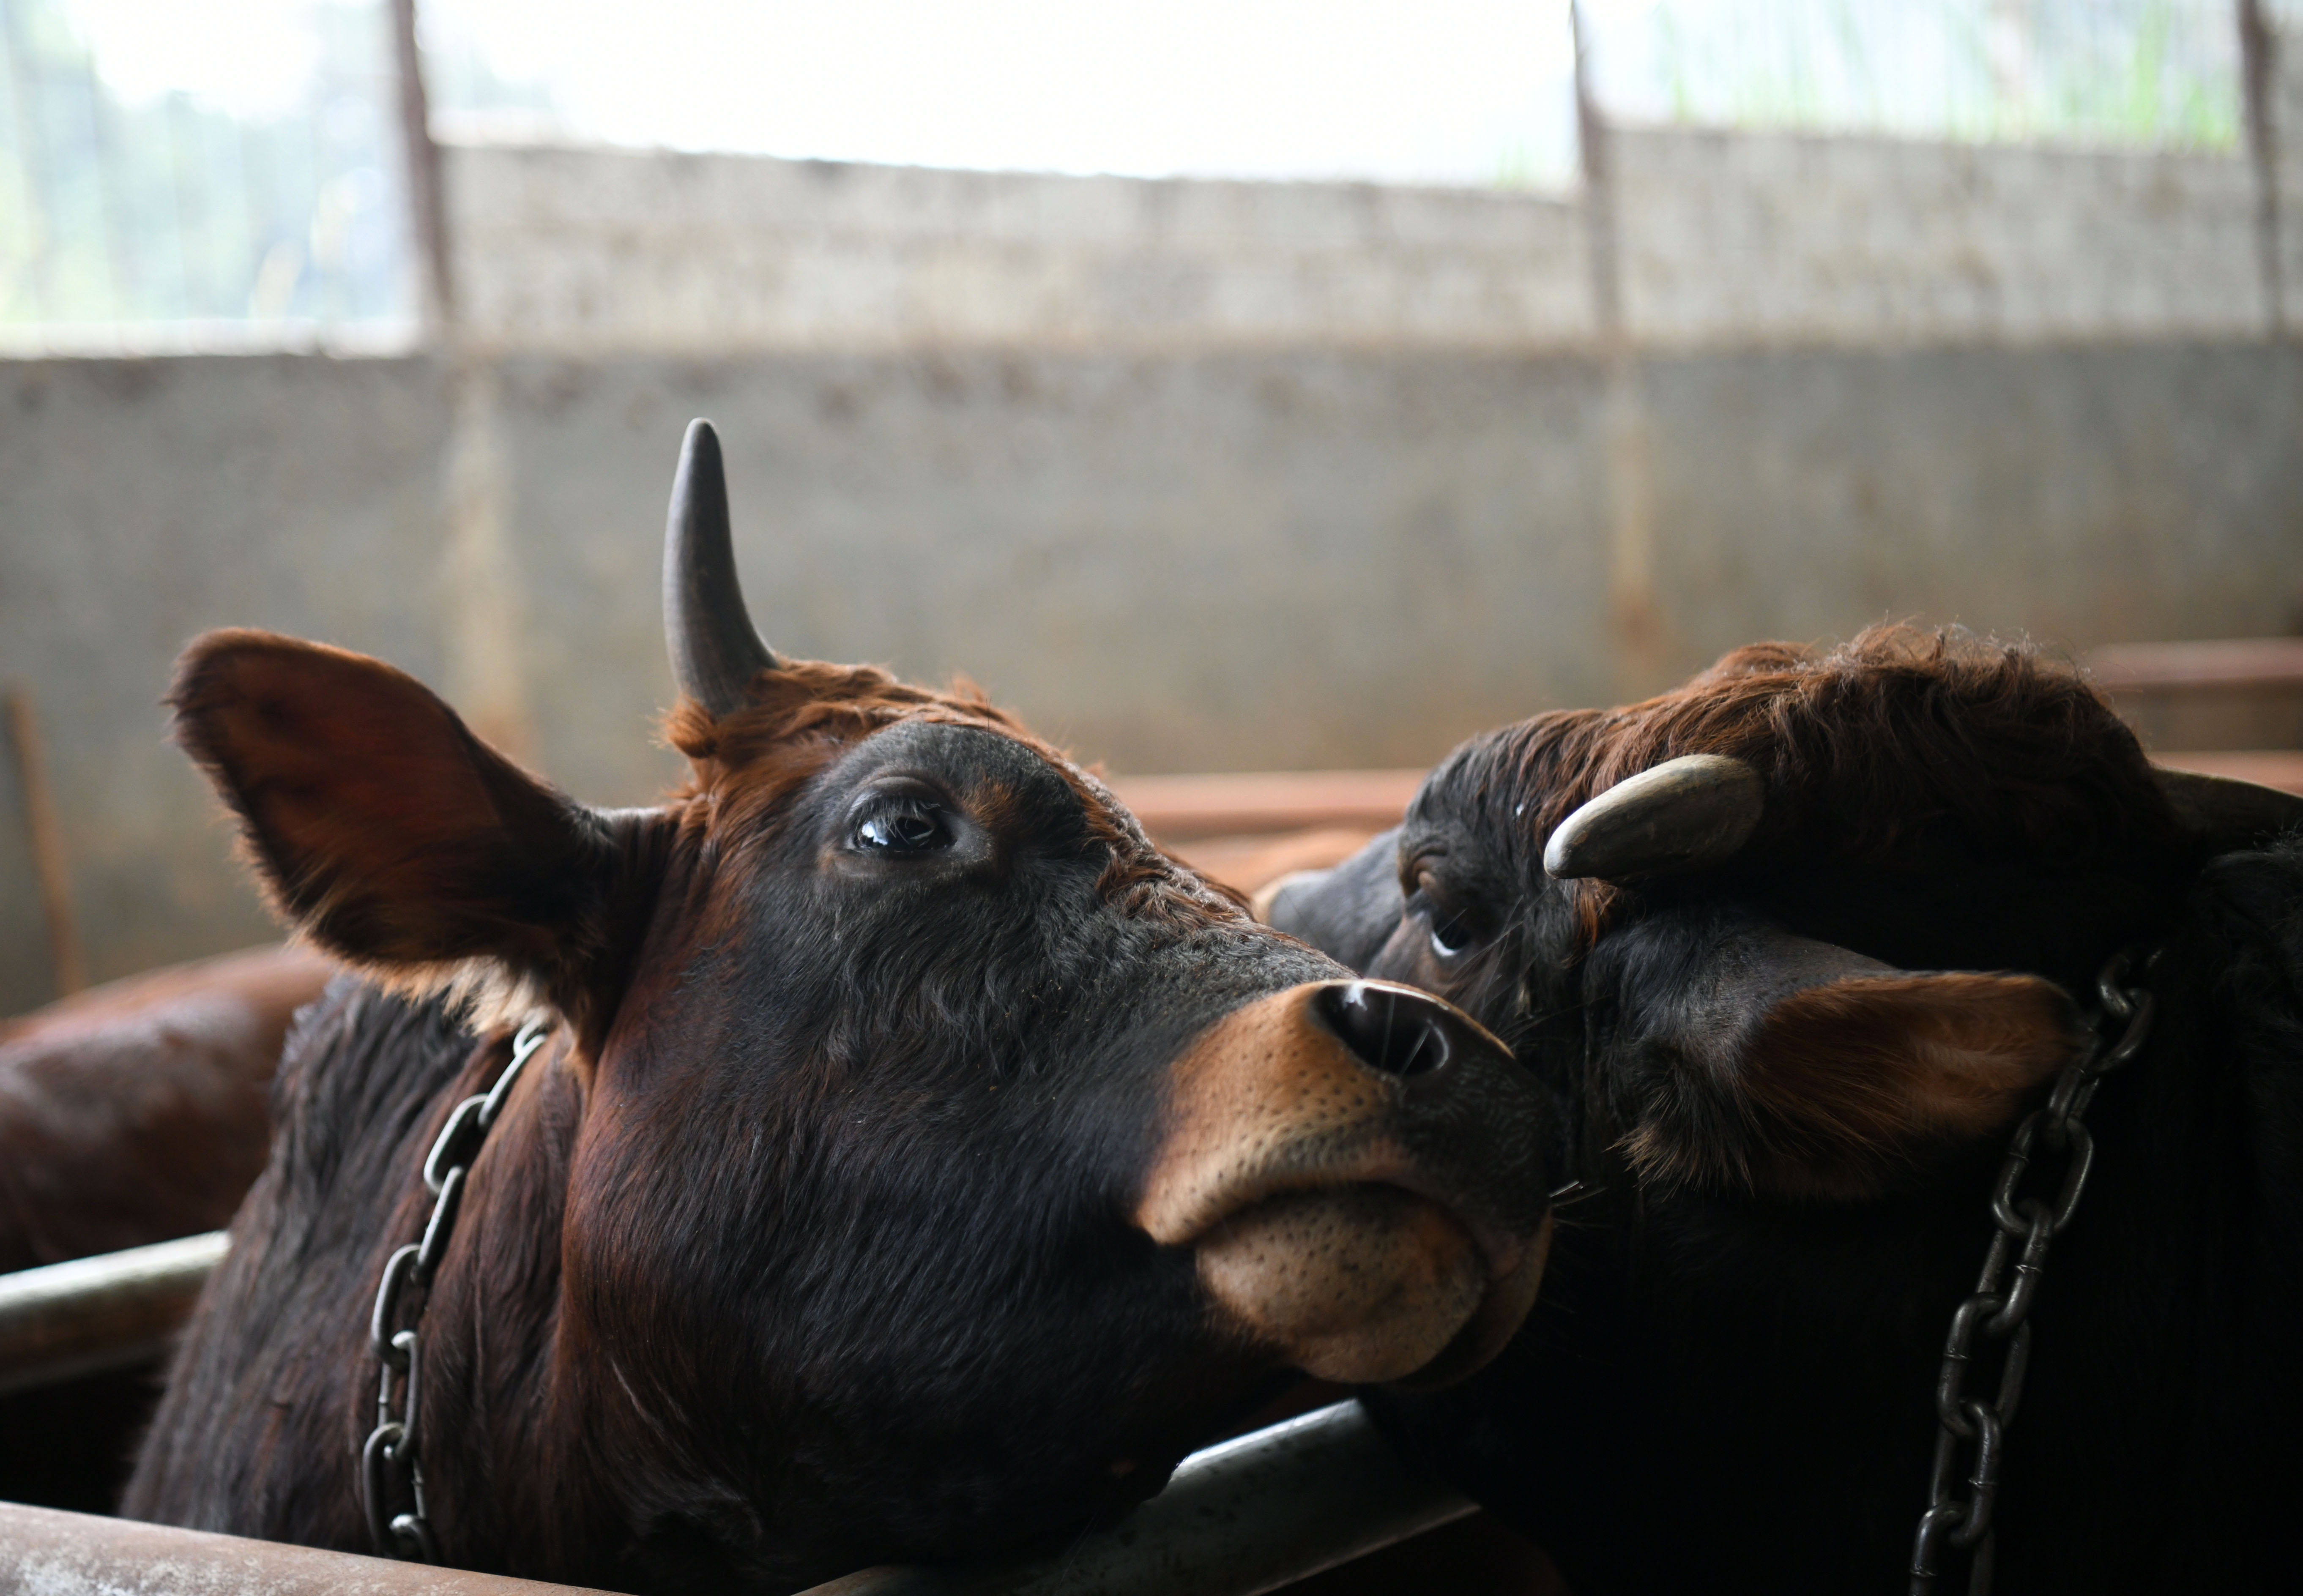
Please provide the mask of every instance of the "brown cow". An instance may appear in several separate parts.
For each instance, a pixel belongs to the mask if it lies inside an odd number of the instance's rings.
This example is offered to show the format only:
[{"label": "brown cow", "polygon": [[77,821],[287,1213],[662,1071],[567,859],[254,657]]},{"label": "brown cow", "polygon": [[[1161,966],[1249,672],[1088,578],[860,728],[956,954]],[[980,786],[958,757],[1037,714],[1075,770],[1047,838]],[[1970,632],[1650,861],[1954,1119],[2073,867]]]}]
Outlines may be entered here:
[{"label": "brown cow", "polygon": [[1443,1394],[1378,1399],[1387,1419],[1434,1451],[1474,1495],[1548,1547],[1578,1592],[1849,1592],[1981,1588],[1993,1557],[2004,1589],[2140,1592],[2290,1589],[2293,1512],[2303,1474],[2303,799],[2239,784],[2154,773],[2132,735],[2077,672],[2024,648],[1885,628],[1828,653],[1772,644],[1740,650],[1680,689],[1619,710],[1558,712],[1471,739],[1430,775],[1401,828],[1332,872],[1273,890],[1270,917],[1365,971],[1446,994],[1496,1029],[1559,1095],[1584,1196],[1565,1210],[1543,1299],[1510,1349],[1476,1380]]},{"label": "brown cow", "polygon": [[0,1025],[0,1272],[194,1234],[223,1227],[265,1163],[269,1137],[266,1093],[292,1014],[316,996],[337,967],[311,951],[274,946],[194,961],[109,983]]},{"label": "brown cow", "polygon": [[[665,596],[680,703],[669,728],[693,773],[658,807],[608,813],[582,807],[487,749],[416,681],[373,660],[259,633],[212,634],[185,655],[173,696],[180,737],[232,805],[283,914],[375,981],[342,984],[296,1032],[283,1064],[274,1152],[186,1341],[125,1502],[131,1516],[316,1544],[425,1552],[470,1566],[649,1591],[789,1588],[873,1561],[954,1555],[1059,1530],[1156,1490],[1179,1457],[1296,1369],[1344,1381],[1458,1379],[1503,1344],[1533,1297],[1548,1234],[1543,1102],[1494,1041],[1443,1003],[1371,983],[1264,927],[1158,852],[1100,784],[976,696],[907,688],[879,671],[777,659],[755,636],[736,589],[716,441],[696,425],[673,491]],[[513,1078],[505,1026],[540,1019],[548,1040]]]}]

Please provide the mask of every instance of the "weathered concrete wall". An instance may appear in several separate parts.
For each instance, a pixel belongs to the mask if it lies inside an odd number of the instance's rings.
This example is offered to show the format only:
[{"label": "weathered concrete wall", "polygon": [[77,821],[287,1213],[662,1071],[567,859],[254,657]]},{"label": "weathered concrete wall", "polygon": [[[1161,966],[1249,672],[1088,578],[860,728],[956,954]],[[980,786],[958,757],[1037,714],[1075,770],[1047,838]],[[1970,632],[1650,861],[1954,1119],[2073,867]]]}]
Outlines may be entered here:
[{"label": "weathered concrete wall", "polygon": [[[663,496],[685,420],[712,415],[727,442],[743,577],[771,640],[799,654],[882,660],[919,679],[966,670],[1047,730],[1125,772],[1418,763],[1473,730],[1553,705],[1608,700],[1624,676],[1608,608],[1601,370],[1579,354],[1310,352],[983,352],[513,359],[494,374],[485,513],[459,514],[450,418],[472,384],[433,359],[0,363],[0,676],[30,682],[43,709],[81,915],[99,976],[257,939],[265,929],[202,787],[160,737],[167,663],[189,635],[214,624],[267,625],[383,654],[469,702],[475,655],[492,645],[515,662],[536,763],[589,800],[642,801],[672,770],[650,730],[670,691],[655,605]],[[1651,667],[1668,676],[1757,636],[1839,636],[1884,616],[1918,615],[2067,643],[2288,630],[2303,607],[2303,349],[2257,342],[2086,348],[1748,351],[1645,359],[1636,373],[1651,433],[1662,644]],[[46,958],[14,788],[0,787],[0,1013],[46,995]],[[468,557],[473,520],[492,527],[501,566]]]},{"label": "weathered concrete wall", "polygon": [[1611,164],[1617,182],[1624,311],[1632,335],[1650,345],[2050,340],[2248,334],[2266,327],[2266,297],[2255,241],[2255,174],[2241,156],[1929,143],[1872,138],[1672,130],[1624,130],[1612,134]]},{"label": "weathered concrete wall", "polygon": [[[663,351],[969,345],[1214,347],[1284,343],[1557,349],[1593,337],[1591,266],[1582,201],[1514,192],[1066,177],[600,150],[468,147],[449,152],[460,285],[474,336],[494,346]],[[1640,342],[1664,346],[2240,336],[2266,329],[2269,306],[2256,230],[2257,177],[2241,156],[1944,144],[1858,137],[1624,128],[1609,134],[1626,328]],[[2303,136],[2287,158],[2290,185],[2303,190]],[[2288,232],[2303,241],[2303,196]]]},{"label": "weathered concrete wall", "polygon": [[[228,837],[204,785],[163,738],[169,662],[190,636],[223,624],[274,627],[380,654],[436,680],[443,663],[437,625],[438,474],[447,431],[443,384],[430,362],[277,358],[0,363],[0,677],[33,689],[72,871],[73,897],[96,979],[274,935],[228,857]],[[49,996],[48,962],[12,750],[0,759],[0,1012],[12,1012]]]},{"label": "weathered concrete wall", "polygon": [[1304,341],[1554,343],[1586,334],[1590,314],[1580,217],[1563,199],[1499,191],[991,173],[738,156],[478,146],[450,149],[446,173],[460,297],[472,335],[491,343],[569,349],[699,351],[971,343],[1196,345]]}]

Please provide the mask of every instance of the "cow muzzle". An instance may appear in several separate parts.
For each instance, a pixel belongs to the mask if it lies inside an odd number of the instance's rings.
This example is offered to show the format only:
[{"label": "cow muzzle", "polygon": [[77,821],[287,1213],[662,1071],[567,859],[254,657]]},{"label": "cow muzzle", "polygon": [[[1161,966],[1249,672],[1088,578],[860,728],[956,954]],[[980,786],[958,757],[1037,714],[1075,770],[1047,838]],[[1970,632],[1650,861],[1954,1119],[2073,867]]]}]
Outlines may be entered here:
[{"label": "cow muzzle", "polygon": [[1498,1041],[1453,1006],[1403,985],[1337,980],[1290,988],[1233,1011],[1202,1034],[1173,1069],[1165,1127],[1135,1220],[1160,1244],[1194,1249],[1201,1280],[1227,1321],[1309,1374],[1346,1383],[1444,1384],[1468,1375],[1500,1351],[1533,1303],[1550,1235],[1546,1150],[1549,1117],[1542,1094]]}]

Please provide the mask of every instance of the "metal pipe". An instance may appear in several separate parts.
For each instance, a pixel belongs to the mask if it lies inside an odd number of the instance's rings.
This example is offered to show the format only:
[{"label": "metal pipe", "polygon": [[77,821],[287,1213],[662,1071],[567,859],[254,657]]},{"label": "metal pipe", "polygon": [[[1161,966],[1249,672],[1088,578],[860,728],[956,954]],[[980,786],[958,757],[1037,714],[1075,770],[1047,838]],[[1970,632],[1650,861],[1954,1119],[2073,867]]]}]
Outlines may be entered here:
[{"label": "metal pipe", "polygon": [[[1118,1525],[1077,1537],[1060,1550],[964,1564],[869,1569],[815,1587],[803,1596],[1256,1596],[1470,1514],[1474,1505],[1439,1482],[1412,1471],[1387,1447],[1357,1402],[1345,1402],[1196,1453],[1179,1467],[1167,1489]],[[548,1596],[578,1589],[126,1521],[0,1503],[0,1589],[37,1589],[47,1596],[167,1596],[189,1589],[239,1592],[256,1596],[391,1596],[424,1590],[451,1596]]]},{"label": "metal pipe", "polygon": [[239,1596],[580,1596],[578,1588],[418,1565],[105,1517],[0,1503],[0,1590],[39,1592],[41,1596],[179,1596],[187,1592]]},{"label": "metal pipe", "polygon": [[57,1383],[86,1373],[132,1364],[157,1355],[190,1313],[206,1280],[226,1254],[229,1241],[224,1232],[211,1233],[0,1275],[0,1393]]},{"label": "metal pipe", "polygon": [[1346,1401],[1206,1449],[1185,1459],[1164,1490],[1117,1525],[1079,1536],[1059,1551],[958,1565],[869,1569],[814,1587],[802,1596],[1256,1596],[1469,1515],[1476,1506],[1444,1483],[1413,1471],[1383,1441],[1359,1402]]}]

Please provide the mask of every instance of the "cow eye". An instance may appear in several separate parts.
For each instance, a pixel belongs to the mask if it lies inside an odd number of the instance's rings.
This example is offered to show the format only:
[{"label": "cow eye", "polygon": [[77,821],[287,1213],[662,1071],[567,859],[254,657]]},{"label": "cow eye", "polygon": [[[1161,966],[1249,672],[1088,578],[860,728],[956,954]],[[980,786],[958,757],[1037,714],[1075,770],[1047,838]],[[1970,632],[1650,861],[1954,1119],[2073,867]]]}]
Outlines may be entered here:
[{"label": "cow eye", "polygon": [[1414,880],[1414,891],[1409,905],[1411,911],[1420,911],[1425,918],[1430,948],[1435,956],[1446,959],[1455,958],[1483,940],[1493,929],[1490,916],[1481,911],[1478,899],[1453,901],[1432,870],[1417,870]]},{"label": "cow eye", "polygon": [[918,853],[949,848],[953,840],[951,831],[939,814],[927,809],[908,807],[879,811],[858,821],[854,831],[854,845],[863,850],[894,853]]},{"label": "cow eye", "polygon": [[1472,933],[1461,917],[1440,917],[1435,915],[1432,920],[1430,939],[1434,952],[1444,958],[1460,954],[1473,940]]}]

